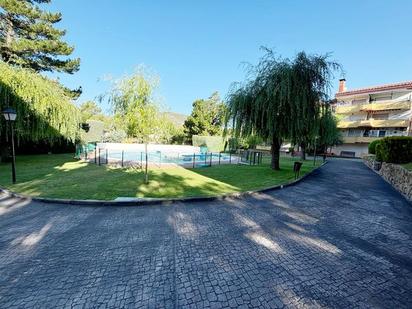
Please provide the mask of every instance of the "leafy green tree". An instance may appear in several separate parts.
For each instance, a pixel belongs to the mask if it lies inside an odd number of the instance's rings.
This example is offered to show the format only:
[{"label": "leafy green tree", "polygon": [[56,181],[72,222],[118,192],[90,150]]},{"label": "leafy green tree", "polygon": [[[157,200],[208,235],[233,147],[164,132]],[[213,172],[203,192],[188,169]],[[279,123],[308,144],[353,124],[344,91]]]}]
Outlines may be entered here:
[{"label": "leafy green tree", "polygon": [[53,71],[69,73],[74,73],[79,69],[80,59],[69,59],[64,57],[70,56],[73,52],[74,48],[62,40],[66,31],[55,28],[55,24],[61,21],[62,16],[61,13],[54,13],[46,11],[40,8],[39,4],[49,3],[51,0],[0,0],[0,55],[2,60],[8,63],[26,68],[30,68],[38,72],[43,71]]},{"label": "leafy green tree", "polygon": [[145,182],[148,183],[148,161],[147,144],[152,141],[161,141],[165,134],[170,123],[161,111],[159,105],[154,96],[154,91],[158,84],[158,78],[150,74],[141,67],[133,74],[125,77],[114,83],[113,88],[110,94],[109,99],[115,114],[115,118],[117,122],[122,122],[128,137],[136,138],[145,145],[146,162],[145,167]]},{"label": "leafy green tree", "polygon": [[308,55],[301,51],[291,63],[290,74],[290,81],[292,84],[289,88],[290,93],[291,113],[291,128],[290,137],[293,143],[301,145],[302,153],[302,160],[306,160],[306,147],[315,140],[319,132],[321,109],[322,102],[326,102],[329,98],[329,86],[333,71],[340,67],[337,63],[328,61],[328,55]]},{"label": "leafy green tree", "polygon": [[333,146],[343,143],[341,134],[337,126],[338,121],[333,114],[330,107],[329,103],[325,103],[321,105],[321,113],[319,121],[319,137],[318,141],[320,148],[325,153],[327,152],[327,148]]},{"label": "leafy green tree", "polygon": [[81,114],[83,123],[87,122],[88,120],[93,118],[95,120],[102,120],[96,118],[102,118],[99,116],[103,115],[101,109],[95,102],[91,101],[87,101],[83,103],[79,106],[79,107]]},{"label": "leafy green tree", "polygon": [[214,92],[209,98],[205,100],[203,99],[197,100],[193,102],[193,109],[191,114],[184,123],[184,131],[191,140],[193,135],[210,135],[212,136],[221,134],[224,122],[225,110],[225,105],[221,100],[219,96],[218,92]]},{"label": "leafy green tree", "polygon": [[250,73],[252,77],[245,85],[233,89],[229,94],[227,105],[228,112],[226,123],[231,119],[235,137],[247,137],[255,134],[271,144],[272,159],[271,164],[272,169],[279,170],[280,148],[284,140],[288,139],[297,142],[308,142],[317,132],[318,128],[319,102],[326,101],[331,73],[338,65],[327,60],[328,56],[307,56],[304,52],[299,53],[293,61],[275,56],[271,50],[266,49],[266,53],[256,67],[252,67]]}]

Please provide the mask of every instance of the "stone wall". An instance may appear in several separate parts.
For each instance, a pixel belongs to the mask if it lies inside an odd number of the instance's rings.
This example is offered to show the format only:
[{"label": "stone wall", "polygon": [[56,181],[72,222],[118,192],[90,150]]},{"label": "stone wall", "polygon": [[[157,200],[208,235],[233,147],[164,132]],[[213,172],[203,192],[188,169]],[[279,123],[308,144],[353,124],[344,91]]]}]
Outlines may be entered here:
[{"label": "stone wall", "polygon": [[392,184],[395,188],[403,194],[410,200],[412,200],[412,171],[409,171],[401,166],[396,164],[387,163],[383,162],[381,167],[378,173],[387,181]]},{"label": "stone wall", "polygon": [[382,163],[374,161],[374,156],[368,156],[363,158],[366,165],[372,169],[376,170],[382,177],[394,187],[411,201],[412,201],[412,171],[409,171],[400,165],[382,162]]}]

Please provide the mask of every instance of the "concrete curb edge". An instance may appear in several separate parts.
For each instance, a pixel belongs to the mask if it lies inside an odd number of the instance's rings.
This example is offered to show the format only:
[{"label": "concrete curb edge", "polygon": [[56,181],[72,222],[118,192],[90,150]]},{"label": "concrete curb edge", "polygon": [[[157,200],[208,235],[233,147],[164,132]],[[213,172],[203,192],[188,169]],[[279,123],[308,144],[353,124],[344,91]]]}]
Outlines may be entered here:
[{"label": "concrete curb edge", "polygon": [[109,200],[87,200],[65,199],[41,198],[27,196],[16,193],[0,187],[0,193],[5,193],[12,197],[29,200],[34,202],[45,203],[78,205],[81,206],[139,206],[159,204],[165,205],[178,202],[189,202],[216,201],[228,199],[237,199],[258,194],[281,189],[295,185],[302,181],[306,178],[314,174],[328,162],[326,161],[319,166],[303,176],[297,179],[287,183],[257,190],[231,193],[219,196],[207,196],[175,198],[136,198],[136,200],[121,201]]}]

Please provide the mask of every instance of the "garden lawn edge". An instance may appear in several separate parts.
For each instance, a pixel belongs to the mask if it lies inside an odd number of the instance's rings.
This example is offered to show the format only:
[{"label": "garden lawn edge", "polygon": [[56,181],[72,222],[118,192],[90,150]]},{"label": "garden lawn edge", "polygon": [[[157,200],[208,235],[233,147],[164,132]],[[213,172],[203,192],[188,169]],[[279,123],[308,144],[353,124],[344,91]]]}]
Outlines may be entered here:
[{"label": "garden lawn edge", "polygon": [[88,200],[68,199],[48,198],[32,197],[13,192],[7,189],[0,187],[0,193],[9,197],[17,198],[41,203],[56,204],[64,204],[86,206],[139,206],[161,204],[166,205],[178,202],[196,202],[231,199],[237,199],[261,193],[265,193],[269,191],[279,190],[289,186],[293,186],[302,181],[306,178],[317,173],[319,169],[323,167],[328,162],[326,161],[303,176],[297,179],[286,183],[257,190],[231,193],[217,196],[204,196],[192,197],[170,198],[131,198],[127,200]]}]

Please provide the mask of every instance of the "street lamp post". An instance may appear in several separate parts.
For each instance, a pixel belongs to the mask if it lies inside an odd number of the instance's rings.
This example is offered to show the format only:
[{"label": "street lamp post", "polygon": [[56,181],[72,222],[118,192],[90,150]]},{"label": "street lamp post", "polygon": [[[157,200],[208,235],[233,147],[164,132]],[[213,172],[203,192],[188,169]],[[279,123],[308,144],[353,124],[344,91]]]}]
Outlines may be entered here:
[{"label": "street lamp post", "polygon": [[7,108],[2,112],[6,121],[10,123],[11,133],[11,138],[12,158],[12,181],[14,185],[16,182],[15,160],[15,156],[14,139],[13,124],[16,119],[17,114],[15,110],[11,108]]}]

